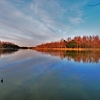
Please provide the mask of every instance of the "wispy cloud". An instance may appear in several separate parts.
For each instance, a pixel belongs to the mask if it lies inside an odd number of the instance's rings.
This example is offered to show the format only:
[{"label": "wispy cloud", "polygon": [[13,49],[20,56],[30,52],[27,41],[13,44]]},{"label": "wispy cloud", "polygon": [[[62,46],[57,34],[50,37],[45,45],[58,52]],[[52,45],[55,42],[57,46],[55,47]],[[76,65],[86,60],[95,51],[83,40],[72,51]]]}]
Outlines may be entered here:
[{"label": "wispy cloud", "polygon": [[76,2],[78,3],[71,4],[69,8],[69,14],[68,18],[71,23],[74,24],[79,24],[84,22],[84,21],[83,17],[84,13],[82,9],[82,7],[87,3],[83,2]]},{"label": "wispy cloud", "polygon": [[[75,26],[84,22],[85,22],[84,18],[83,17],[84,13],[82,9],[85,3],[84,2],[78,3],[73,3],[71,4],[70,0],[66,1],[67,0],[62,1],[65,5],[64,1],[69,2],[69,5],[67,5],[64,7],[60,4],[61,0],[29,0],[25,1],[21,0],[0,0],[0,40],[4,40],[13,42],[17,43],[22,46],[25,45],[25,46],[32,45],[36,45],[41,43],[59,40],[60,38],[70,36],[70,34]],[[57,2],[58,1],[60,2]]]},{"label": "wispy cloud", "polygon": [[63,9],[58,3],[53,0],[52,0],[54,4],[60,8],[63,12],[67,12],[67,9]]},{"label": "wispy cloud", "polygon": [[[34,2],[36,3],[30,3],[27,7],[23,7],[23,9],[19,8],[21,9],[16,8],[20,5],[21,5],[19,1],[18,3],[13,5],[13,3],[4,1],[0,1],[0,16],[1,14],[0,21],[0,26],[2,26],[0,30],[0,35],[2,40],[2,38],[4,39],[1,34],[5,34],[5,30],[6,31],[8,32],[5,35],[6,39],[11,40],[13,35],[15,41],[17,41],[23,39],[23,41],[28,40],[33,40],[33,42],[39,43],[40,40],[45,40],[42,42],[45,42],[49,40],[54,40],[55,38],[53,37],[59,38],[60,35],[58,31],[59,29],[57,31],[57,26],[60,25],[59,27],[61,26],[59,22],[61,18],[55,15],[63,12],[59,12],[59,9],[61,8],[55,7],[56,11],[57,12],[53,11],[55,5],[52,5],[52,2],[48,3],[48,4],[45,8],[44,5],[45,5],[44,2],[36,1]],[[50,12],[49,14],[49,10],[52,10],[51,14]],[[29,12],[29,15],[27,15],[27,12]],[[58,20],[58,22],[55,21]],[[52,8],[47,8],[50,7]],[[32,46],[32,42],[31,43]],[[6,9],[7,8],[9,9]],[[17,38],[18,37],[20,38]]]},{"label": "wispy cloud", "polygon": [[78,24],[84,22],[84,20],[80,17],[75,17],[77,18],[71,17],[69,17],[69,21],[73,24]]}]

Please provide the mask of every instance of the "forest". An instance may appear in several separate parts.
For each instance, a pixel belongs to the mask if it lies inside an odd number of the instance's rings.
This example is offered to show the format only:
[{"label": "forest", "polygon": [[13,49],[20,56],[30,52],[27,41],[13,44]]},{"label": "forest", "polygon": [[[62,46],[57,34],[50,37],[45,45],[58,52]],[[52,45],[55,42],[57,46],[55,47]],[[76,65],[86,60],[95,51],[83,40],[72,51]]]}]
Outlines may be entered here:
[{"label": "forest", "polygon": [[52,48],[100,48],[100,38],[97,34],[96,36],[92,35],[94,36],[86,36],[80,37],[82,36],[76,36],[72,39],[71,37],[68,37],[66,40],[62,38],[60,41],[47,43],[42,44],[38,45],[35,47],[36,49],[41,48],[49,48],[47,49]]},{"label": "forest", "polygon": [[13,43],[9,42],[1,42],[0,40],[0,48],[9,48],[7,49],[11,48],[14,49],[18,49],[21,48],[17,45]]}]

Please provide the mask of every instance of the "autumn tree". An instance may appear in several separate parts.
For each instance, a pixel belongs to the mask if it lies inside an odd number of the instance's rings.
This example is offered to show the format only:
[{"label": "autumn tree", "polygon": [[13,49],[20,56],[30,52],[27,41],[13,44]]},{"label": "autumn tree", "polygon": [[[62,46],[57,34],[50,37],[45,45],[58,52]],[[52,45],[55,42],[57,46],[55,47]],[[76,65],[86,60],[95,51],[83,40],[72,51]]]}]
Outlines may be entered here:
[{"label": "autumn tree", "polygon": [[0,48],[2,48],[2,42],[0,40]]},{"label": "autumn tree", "polygon": [[98,35],[94,36],[85,36],[81,37],[79,36],[75,36],[74,39],[71,39],[69,36],[66,41],[65,39],[64,41],[63,37],[60,41],[56,42],[47,43],[36,46],[36,48],[100,48],[100,39]]}]

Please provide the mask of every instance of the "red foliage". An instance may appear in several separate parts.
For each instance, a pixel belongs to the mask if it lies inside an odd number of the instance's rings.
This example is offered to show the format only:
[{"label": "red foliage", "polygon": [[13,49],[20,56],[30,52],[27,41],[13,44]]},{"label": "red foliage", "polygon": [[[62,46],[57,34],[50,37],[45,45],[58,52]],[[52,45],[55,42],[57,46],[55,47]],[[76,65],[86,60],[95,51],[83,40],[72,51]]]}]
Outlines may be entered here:
[{"label": "red foliage", "polygon": [[[75,36],[74,39],[71,39],[69,36],[66,41],[65,39],[64,41],[63,37],[60,41],[56,42],[47,43],[36,46],[38,48],[66,48],[69,42],[73,41],[76,43],[72,44],[73,45],[75,45],[74,48],[100,48],[100,39],[98,35],[94,36],[85,36],[81,37],[79,36]],[[71,48],[71,44],[70,47]]]}]

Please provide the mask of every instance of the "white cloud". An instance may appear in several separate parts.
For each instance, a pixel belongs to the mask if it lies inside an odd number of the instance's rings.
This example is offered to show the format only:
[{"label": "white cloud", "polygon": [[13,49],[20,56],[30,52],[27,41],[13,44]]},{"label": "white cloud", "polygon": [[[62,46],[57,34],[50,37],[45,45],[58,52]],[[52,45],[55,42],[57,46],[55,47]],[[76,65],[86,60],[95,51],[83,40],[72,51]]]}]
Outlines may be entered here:
[{"label": "white cloud", "polygon": [[[45,9],[45,6],[44,8],[45,2],[35,1],[35,3],[30,3],[26,8],[20,9],[16,7],[19,5],[16,5],[10,2],[4,1],[0,1],[0,15],[2,15],[2,17],[0,17],[0,27],[1,25],[3,30],[4,31],[0,30],[0,35],[2,38],[3,39],[8,38],[8,40],[10,40],[12,39],[16,41],[20,41],[23,42],[21,40],[25,41],[30,39],[31,42],[33,38],[33,42],[35,41],[37,44],[40,40],[42,41],[55,40],[55,38],[59,38],[60,37],[59,28],[56,30],[58,26],[63,30],[63,25],[59,22],[60,20],[60,16],[62,13],[61,9],[60,11],[58,10],[62,8],[56,6],[52,4],[54,2],[49,2]],[[6,34],[5,35],[3,38],[2,34]],[[57,22],[56,23],[56,18],[59,21]],[[48,2],[46,0],[44,1]],[[47,11],[51,10],[50,11],[50,12]],[[27,14],[28,12],[29,14],[29,15]],[[21,44],[24,45],[26,44]],[[20,5],[20,2],[19,3]],[[7,31],[8,30],[10,31]]]},{"label": "white cloud", "polygon": [[84,22],[84,20],[80,17],[75,17],[77,18],[71,17],[69,17],[69,21],[73,24],[78,24]]},{"label": "white cloud", "polygon": [[80,24],[86,21],[84,20],[83,16],[84,14],[83,7],[85,4],[86,6],[86,1],[78,1],[80,2],[72,3],[68,8],[69,13],[68,11],[69,16],[67,17],[70,23],[75,25],[76,24]]},{"label": "white cloud", "polygon": [[[21,0],[15,1],[17,0],[11,2],[10,0],[0,0],[0,39],[7,40],[9,40],[13,42],[18,43],[23,46],[24,45],[26,46],[31,45],[35,45],[45,42],[51,41],[55,41],[59,39],[68,35],[69,35],[70,30],[72,30],[72,25],[70,24],[79,24],[85,21],[82,19],[83,12],[79,9],[78,5],[72,5],[71,7],[69,6],[65,8],[64,8],[58,3],[53,0],[42,0],[44,1],[38,0],[33,0],[33,1],[26,4],[25,3],[27,2],[23,1],[19,1]],[[70,23],[67,22],[68,19]]]}]

